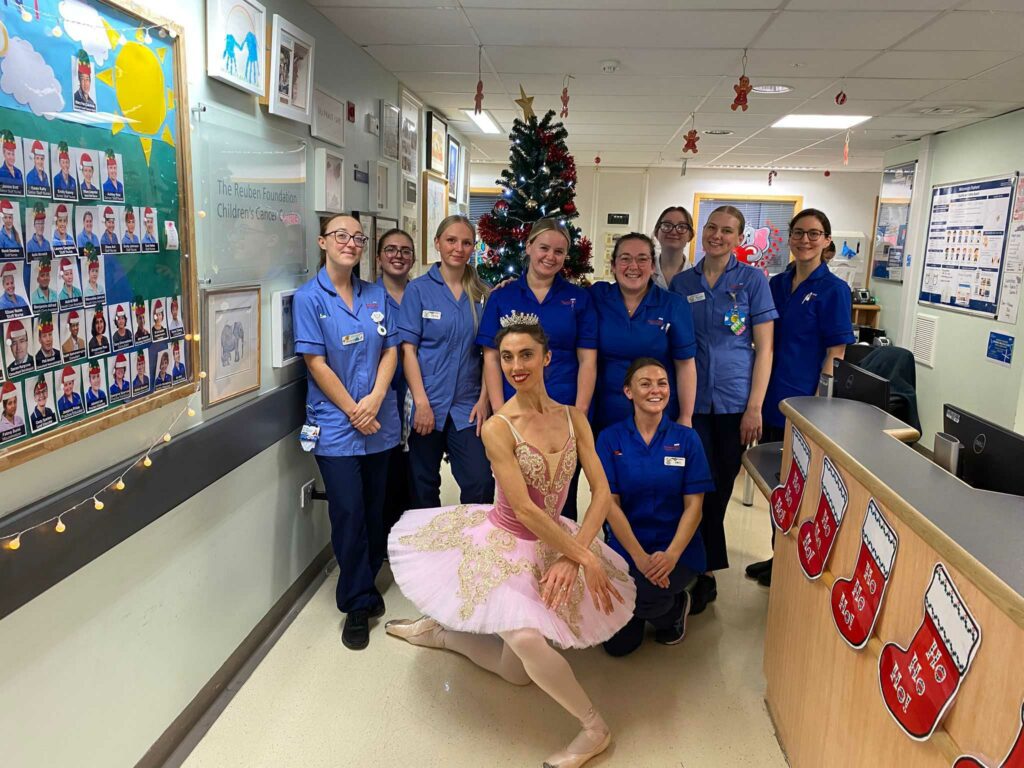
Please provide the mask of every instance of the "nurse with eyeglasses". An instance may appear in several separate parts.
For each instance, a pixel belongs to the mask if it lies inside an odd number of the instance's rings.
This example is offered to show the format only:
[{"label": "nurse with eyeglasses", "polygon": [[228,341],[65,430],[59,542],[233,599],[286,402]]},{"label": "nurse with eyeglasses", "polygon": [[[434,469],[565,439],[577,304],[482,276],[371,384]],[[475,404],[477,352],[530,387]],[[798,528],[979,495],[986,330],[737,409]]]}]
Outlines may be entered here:
[{"label": "nurse with eyeglasses", "polygon": [[694,235],[692,216],[686,208],[679,206],[673,206],[665,209],[658,218],[654,228],[654,236],[659,246],[659,253],[655,265],[655,282],[659,287],[667,289],[675,276],[691,267],[687,247]]}]

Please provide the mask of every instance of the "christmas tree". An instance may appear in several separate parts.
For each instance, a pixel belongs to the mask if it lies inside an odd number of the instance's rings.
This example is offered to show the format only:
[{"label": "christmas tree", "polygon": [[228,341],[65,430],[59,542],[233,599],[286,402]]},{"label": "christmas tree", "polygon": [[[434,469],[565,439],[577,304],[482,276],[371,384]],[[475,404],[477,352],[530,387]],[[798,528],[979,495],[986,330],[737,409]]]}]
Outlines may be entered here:
[{"label": "christmas tree", "polygon": [[593,272],[591,264],[592,244],[571,221],[579,216],[574,201],[577,176],[575,163],[564,142],[568,134],[562,122],[553,122],[556,113],[550,110],[539,121],[524,94],[524,118],[515,120],[510,137],[511,144],[510,167],[502,171],[497,182],[503,190],[503,197],[496,202],[491,212],[481,217],[478,222],[478,232],[487,249],[478,266],[479,275],[492,285],[510,276],[522,274],[526,266],[525,253],[526,240],[533,222],[543,217],[556,217],[566,225],[573,239],[562,272],[567,279],[574,279]]}]

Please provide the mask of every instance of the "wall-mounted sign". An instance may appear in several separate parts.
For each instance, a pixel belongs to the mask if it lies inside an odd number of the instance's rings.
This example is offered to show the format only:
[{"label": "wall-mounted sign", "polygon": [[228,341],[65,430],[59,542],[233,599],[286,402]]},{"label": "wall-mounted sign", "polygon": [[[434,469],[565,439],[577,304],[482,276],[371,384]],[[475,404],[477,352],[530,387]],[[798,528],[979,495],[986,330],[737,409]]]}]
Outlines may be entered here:
[{"label": "wall-mounted sign", "polygon": [[609,213],[607,216],[607,224],[609,225],[628,226],[630,217],[629,213]]}]

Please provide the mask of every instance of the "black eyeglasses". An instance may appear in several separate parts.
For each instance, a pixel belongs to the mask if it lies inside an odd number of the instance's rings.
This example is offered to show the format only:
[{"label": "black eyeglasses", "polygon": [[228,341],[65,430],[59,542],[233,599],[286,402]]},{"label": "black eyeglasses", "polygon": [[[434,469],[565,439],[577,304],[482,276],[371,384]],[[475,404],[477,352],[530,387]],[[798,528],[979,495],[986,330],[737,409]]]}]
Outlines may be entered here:
[{"label": "black eyeglasses", "polygon": [[410,247],[399,247],[395,245],[388,245],[383,248],[383,254],[394,257],[398,253],[404,258],[410,259],[414,257],[414,250]]},{"label": "black eyeglasses", "polygon": [[684,223],[674,224],[667,221],[663,221],[658,225],[658,229],[662,232],[667,234],[674,231],[679,234],[684,234],[688,232],[692,232],[692,229],[689,224]]},{"label": "black eyeglasses", "polygon": [[790,232],[790,239],[798,241],[802,239],[806,235],[810,242],[816,242],[821,239],[822,236],[827,234],[821,230],[814,230],[792,229]]},{"label": "black eyeglasses", "polygon": [[343,229],[339,229],[323,234],[324,239],[332,237],[338,245],[345,245],[351,240],[357,247],[364,247],[367,243],[369,238],[361,234],[352,235]]}]

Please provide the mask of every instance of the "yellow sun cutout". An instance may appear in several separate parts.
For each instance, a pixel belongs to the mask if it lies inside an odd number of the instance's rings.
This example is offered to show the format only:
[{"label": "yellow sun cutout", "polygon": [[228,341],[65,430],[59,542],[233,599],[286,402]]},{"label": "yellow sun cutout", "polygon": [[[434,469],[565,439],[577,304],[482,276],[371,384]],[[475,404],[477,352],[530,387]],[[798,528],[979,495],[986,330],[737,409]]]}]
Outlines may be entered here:
[{"label": "yellow sun cutout", "polygon": [[[136,133],[140,134],[139,139],[148,166],[150,161],[154,137],[174,147],[174,141],[169,124],[169,114],[174,108],[174,91],[166,86],[162,65],[167,50],[161,48],[157,54],[145,45],[135,42],[127,42],[119,46],[120,35],[108,27],[108,37],[116,54],[111,67],[97,73],[97,79],[114,89],[116,99],[121,112]],[[126,122],[118,121],[111,126],[112,134],[117,134],[126,126]]]}]

